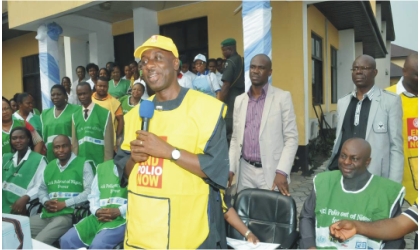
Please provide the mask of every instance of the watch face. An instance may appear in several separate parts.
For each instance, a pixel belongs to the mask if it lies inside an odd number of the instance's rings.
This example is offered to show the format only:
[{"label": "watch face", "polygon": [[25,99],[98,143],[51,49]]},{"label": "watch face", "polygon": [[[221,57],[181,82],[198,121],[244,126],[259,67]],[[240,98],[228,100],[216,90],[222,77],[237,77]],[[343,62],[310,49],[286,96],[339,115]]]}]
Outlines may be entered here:
[{"label": "watch face", "polygon": [[177,149],[176,149],[172,151],[172,159],[174,160],[178,160],[180,157],[180,151]]}]

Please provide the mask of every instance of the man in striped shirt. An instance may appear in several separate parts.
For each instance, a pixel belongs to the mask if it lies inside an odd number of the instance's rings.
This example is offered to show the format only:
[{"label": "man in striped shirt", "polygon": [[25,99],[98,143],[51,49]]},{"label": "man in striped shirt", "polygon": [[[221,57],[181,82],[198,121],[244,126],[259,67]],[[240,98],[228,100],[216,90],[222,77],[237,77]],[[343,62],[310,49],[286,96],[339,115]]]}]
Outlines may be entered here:
[{"label": "man in striped shirt", "polygon": [[238,188],[237,192],[247,188],[256,188],[280,191],[283,195],[290,195],[288,189],[289,176],[294,160],[298,145],[298,135],[295,115],[291,96],[289,92],[273,87],[268,83],[268,79],[272,72],[271,61],[267,55],[263,54],[259,54],[252,58],[249,73],[252,85],[249,91],[238,96],[235,100],[233,114],[233,131],[229,154],[230,165],[229,184],[230,185],[235,174],[238,176]]}]

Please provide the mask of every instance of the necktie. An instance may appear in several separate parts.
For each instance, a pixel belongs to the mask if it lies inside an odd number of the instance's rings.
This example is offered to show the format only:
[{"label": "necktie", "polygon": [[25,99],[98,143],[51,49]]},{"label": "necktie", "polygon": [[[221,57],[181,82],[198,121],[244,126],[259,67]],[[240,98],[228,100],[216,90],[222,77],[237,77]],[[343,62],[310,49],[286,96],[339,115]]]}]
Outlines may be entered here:
[{"label": "necktie", "polygon": [[89,109],[84,109],[85,114],[84,115],[84,119],[87,119],[88,117],[88,113]]}]

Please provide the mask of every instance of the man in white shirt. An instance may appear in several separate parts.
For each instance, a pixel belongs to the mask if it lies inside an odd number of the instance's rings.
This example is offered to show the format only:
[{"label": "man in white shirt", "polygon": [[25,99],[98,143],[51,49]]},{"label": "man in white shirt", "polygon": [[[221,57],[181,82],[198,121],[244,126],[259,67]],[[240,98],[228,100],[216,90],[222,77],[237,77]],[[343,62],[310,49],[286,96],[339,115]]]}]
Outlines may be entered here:
[{"label": "man in white shirt", "polygon": [[192,81],[190,77],[186,74],[182,74],[182,62],[180,59],[180,66],[178,72],[178,82],[180,86],[186,88],[190,88],[190,90],[193,86],[192,85]]},{"label": "man in white shirt", "polygon": [[195,79],[196,75],[190,71],[189,70],[190,65],[189,62],[185,61],[186,62],[182,62],[181,73],[184,75],[186,75],[190,77],[191,81],[193,81]]},{"label": "man in white shirt", "polygon": [[208,60],[208,68],[211,72],[215,74],[221,88],[223,84],[223,83],[221,79],[222,78],[222,74],[221,73],[217,71],[217,63],[216,59],[212,58]]},{"label": "man in white shirt", "polygon": [[46,244],[52,245],[58,239],[72,226],[72,215],[74,211],[74,206],[86,201],[91,189],[91,184],[94,176],[91,167],[84,159],[74,155],[71,151],[71,143],[69,138],[64,135],[59,135],[53,140],[54,154],[58,158],[48,164],[43,174],[38,196],[41,203],[44,207],[41,213],[30,217],[31,234],[33,238]]},{"label": "man in white shirt", "polygon": [[91,188],[91,193],[88,197],[90,204],[91,215],[78,223],[60,238],[60,247],[63,249],[79,249],[87,246],[91,249],[112,249],[119,243],[123,241],[126,226],[127,194],[127,188],[121,188],[117,168],[112,160],[108,161],[98,165],[97,172],[93,180]]}]

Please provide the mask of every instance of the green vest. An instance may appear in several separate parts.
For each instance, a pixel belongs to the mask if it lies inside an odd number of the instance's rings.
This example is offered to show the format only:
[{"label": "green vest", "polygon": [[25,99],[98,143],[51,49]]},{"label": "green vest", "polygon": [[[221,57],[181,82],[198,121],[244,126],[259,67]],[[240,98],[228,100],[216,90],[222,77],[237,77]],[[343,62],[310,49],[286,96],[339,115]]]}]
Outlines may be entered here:
[{"label": "green vest", "polygon": [[[130,105],[129,101],[130,95],[127,95],[122,97],[118,100],[120,101],[123,112],[124,115],[130,111],[135,105]],[[139,103],[141,103],[143,101],[141,98]]]},{"label": "green vest", "polygon": [[52,162],[56,158],[53,151],[53,145],[52,143],[55,137],[60,134],[65,135],[71,138],[72,134],[72,116],[80,107],[76,105],[71,104],[67,104],[67,105],[60,115],[57,117],[55,117],[55,107],[46,110],[45,109],[41,115],[42,133],[44,142],[47,148],[47,158],[48,162]]},{"label": "green vest", "polygon": [[[44,172],[44,180],[47,187],[47,191],[50,199],[56,199],[59,201],[63,201],[77,196],[84,191],[83,180],[83,176],[85,159],[80,157],[75,156],[77,157],[69,164],[65,170],[61,172],[58,166],[59,164],[58,160],[53,161],[48,164]],[[47,218],[54,217],[66,214],[73,214],[74,208],[69,207],[65,207],[64,209],[58,212],[54,213],[50,213],[44,208],[42,209],[41,218]]]},{"label": "green vest", "polygon": [[16,127],[25,127],[25,124],[23,120],[19,120],[15,119],[12,115],[12,119],[13,123],[9,131],[2,131],[2,155],[3,155],[7,153],[11,153],[10,136],[10,131]]},{"label": "green vest", "polygon": [[326,248],[335,249],[339,248],[360,249],[369,249],[367,248],[377,249],[381,248],[382,241],[371,239],[361,235],[357,235],[341,243],[330,239],[329,226],[333,223],[342,220],[377,221],[375,220],[390,218],[392,211],[397,203],[401,203],[403,199],[405,191],[401,184],[395,182],[378,176],[372,175],[370,179],[363,188],[357,191],[348,191],[344,190],[342,182],[343,178],[340,170],[335,171],[319,173],[314,179],[314,189],[317,195],[315,211],[316,219],[316,248]]},{"label": "green vest", "polygon": [[121,79],[120,80],[117,86],[114,85],[114,80],[110,80],[109,83],[108,93],[115,98],[118,99],[127,94],[127,92],[130,87],[130,82],[129,80]]},{"label": "green vest", "polygon": [[104,145],[105,131],[110,113],[107,109],[104,108],[97,104],[95,104],[93,109],[90,115],[85,122],[84,116],[83,107],[76,111],[73,115],[73,121],[75,128],[76,133],[76,137],[78,141],[78,156],[85,158],[89,162],[93,165],[94,169],[100,163],[104,162]]},{"label": "green vest", "polygon": [[33,178],[38,168],[39,164],[44,158],[43,156],[31,150],[27,160],[21,162],[17,167],[14,167],[13,160],[13,155],[15,154],[9,153],[3,155],[3,161],[2,165],[3,169],[2,176],[2,213],[10,213],[12,204],[21,197],[27,193],[27,188],[29,184]]},{"label": "green vest", "polygon": [[[114,174],[114,160],[110,160],[98,165],[97,170],[98,186],[100,193],[100,208],[117,208],[127,203],[127,188],[120,188],[120,178]],[[79,237],[84,244],[90,246],[94,238],[101,230],[108,229],[113,229],[125,225],[126,219],[121,216],[118,217],[112,221],[108,222],[99,222],[95,215],[92,214],[75,225]]]}]

